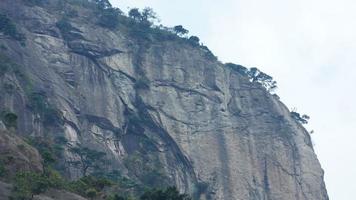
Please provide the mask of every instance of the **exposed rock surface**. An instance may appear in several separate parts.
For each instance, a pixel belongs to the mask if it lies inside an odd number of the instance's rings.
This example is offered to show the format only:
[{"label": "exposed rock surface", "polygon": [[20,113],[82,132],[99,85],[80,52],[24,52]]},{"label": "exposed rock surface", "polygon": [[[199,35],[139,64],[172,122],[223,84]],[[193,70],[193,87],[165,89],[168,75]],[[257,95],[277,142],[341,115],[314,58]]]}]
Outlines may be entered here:
[{"label": "exposed rock surface", "polygon": [[5,172],[7,177],[13,177],[15,174],[12,172],[21,171],[25,171],[42,172],[42,160],[39,154],[36,149],[35,149],[13,133],[6,131],[0,131],[0,162],[5,166]]},{"label": "exposed rock surface", "polygon": [[[141,183],[157,185],[161,183],[174,184],[183,192],[187,192],[203,199],[232,200],[324,200],[328,199],[323,179],[323,172],[314,152],[308,132],[290,116],[289,110],[275,97],[269,94],[261,85],[253,83],[236,71],[207,56],[205,50],[180,40],[161,40],[153,38],[143,41],[124,29],[112,31],[96,25],[90,10],[73,6],[69,8],[78,10],[78,16],[70,19],[71,24],[81,36],[70,41],[64,40],[55,24],[64,17],[62,12],[54,7],[28,7],[18,0],[1,0],[0,5],[1,12],[7,13],[26,36],[26,46],[22,46],[17,42],[8,38],[1,38],[0,43],[6,47],[0,51],[19,65],[23,76],[11,72],[0,75],[1,88],[6,83],[16,88],[8,93],[2,90],[0,98],[0,110],[10,110],[18,115],[18,131],[27,136],[65,137],[68,141],[62,163],[66,163],[67,176],[75,179],[83,175],[81,171],[68,163],[80,158],[68,149],[78,145],[106,152],[105,164],[101,170],[107,172],[118,170],[121,174]],[[45,105],[57,111],[45,119],[31,104],[32,95],[40,96]],[[158,180],[149,178],[153,173]],[[31,89],[27,88],[31,82]]]},{"label": "exposed rock surface", "polygon": [[44,194],[34,196],[33,200],[85,200],[87,199],[80,196],[66,191],[58,190],[51,189]]}]

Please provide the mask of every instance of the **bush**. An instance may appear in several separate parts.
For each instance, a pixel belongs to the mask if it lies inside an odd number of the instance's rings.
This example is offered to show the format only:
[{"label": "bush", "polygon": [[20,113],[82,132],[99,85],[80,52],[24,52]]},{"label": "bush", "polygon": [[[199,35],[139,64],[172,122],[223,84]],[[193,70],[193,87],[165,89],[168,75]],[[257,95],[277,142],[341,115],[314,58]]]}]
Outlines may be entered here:
[{"label": "bush", "polygon": [[291,114],[292,118],[296,120],[298,122],[302,124],[308,124],[308,120],[311,118],[309,116],[305,114],[301,115],[301,114],[295,111],[292,111]]},{"label": "bush", "polygon": [[[93,191],[97,192],[96,193],[96,194],[101,191],[106,187],[108,187],[113,185],[115,184],[111,181],[105,178],[100,178],[92,176],[86,176],[79,179],[79,180],[68,183],[68,184],[67,188],[71,191],[78,194],[92,198],[92,196],[87,196],[89,195],[93,195]],[[87,192],[91,191],[90,192],[90,193]]]},{"label": "bush", "polygon": [[190,32],[181,25],[178,25],[173,28],[173,29],[176,34],[180,36],[183,36],[189,33]]},{"label": "bush", "polygon": [[14,185],[12,193],[12,197],[15,199],[32,199],[33,195],[39,194],[44,192],[48,189],[50,185],[47,178],[43,175],[31,172],[20,172],[16,174]]},{"label": "bush", "polygon": [[91,200],[92,199],[97,196],[98,192],[93,188],[88,189],[86,192],[85,191],[87,198],[88,196]]},{"label": "bush", "polygon": [[200,41],[199,37],[195,36],[191,36],[188,40],[191,45],[195,46],[199,46],[200,45]]},{"label": "bush", "polygon": [[140,200],[191,200],[191,199],[188,195],[184,194],[180,194],[178,190],[174,187],[168,187],[167,189],[163,190],[159,189],[155,189],[147,191],[140,197]]},{"label": "bush", "polygon": [[17,128],[17,120],[18,118],[16,114],[11,112],[3,112],[1,115],[2,120],[7,128]]}]

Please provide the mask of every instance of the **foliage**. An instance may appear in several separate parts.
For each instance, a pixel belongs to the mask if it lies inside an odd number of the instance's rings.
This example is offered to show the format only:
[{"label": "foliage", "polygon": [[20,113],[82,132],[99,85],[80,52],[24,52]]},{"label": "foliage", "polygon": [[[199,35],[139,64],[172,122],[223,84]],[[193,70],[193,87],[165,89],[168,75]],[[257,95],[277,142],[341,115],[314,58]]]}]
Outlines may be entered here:
[{"label": "foliage", "polygon": [[191,200],[191,199],[188,195],[184,194],[180,194],[178,190],[174,187],[168,187],[167,189],[163,190],[159,189],[155,189],[147,191],[140,197],[140,200]]},{"label": "foliage", "polygon": [[295,111],[292,111],[291,114],[292,118],[299,122],[299,123],[304,124],[308,124],[308,120],[311,118],[309,116],[305,114],[301,115],[301,114]]},{"label": "foliage", "polygon": [[108,1],[110,0],[94,0],[94,1],[97,5],[99,9],[107,9],[112,8],[112,6],[110,2]]},{"label": "foliage", "polygon": [[45,166],[51,166],[53,165],[62,157],[63,147],[67,142],[61,142],[57,140],[53,141],[51,139],[40,137],[31,137],[27,139],[27,142],[32,146],[36,148],[41,155]]},{"label": "foliage", "polygon": [[17,121],[18,117],[15,113],[9,112],[4,111],[4,112],[1,113],[1,118],[7,128],[17,128]]},{"label": "foliage", "polygon": [[71,162],[70,164],[78,168],[82,171],[82,176],[87,176],[89,170],[97,170],[101,168],[101,166],[105,161],[105,159],[106,153],[87,148],[88,147],[84,147],[78,146],[80,147],[73,147],[69,150],[75,154],[79,156],[80,160]]},{"label": "foliage", "polygon": [[176,34],[180,36],[183,36],[189,33],[190,32],[181,25],[178,25],[173,28],[173,29]]},{"label": "foliage", "polygon": [[192,37],[189,37],[188,41],[190,41],[188,42],[194,46],[199,46],[200,44],[200,38],[196,36],[191,36]]},{"label": "foliage", "polygon": [[24,42],[25,38],[23,34],[19,33],[17,29],[15,24],[4,14],[1,14],[0,12],[0,32],[4,33],[3,34],[21,42]]},{"label": "foliage", "polygon": [[146,7],[141,12],[138,8],[134,8],[129,11],[128,14],[129,17],[140,23],[146,27],[150,27],[156,19],[157,20],[158,20],[157,15],[153,10],[152,8]]},{"label": "foliage", "polygon": [[79,180],[68,183],[67,187],[69,190],[78,194],[92,198],[94,194],[94,190],[96,192],[95,195],[99,192],[103,190],[105,187],[109,187],[114,185],[115,184],[111,181],[105,178],[99,177],[89,176],[85,176],[80,179]]},{"label": "foliage", "polygon": [[86,195],[84,196],[86,196],[91,199],[92,199],[98,195],[98,192],[93,188],[88,189],[85,193]]},{"label": "foliage", "polygon": [[267,74],[263,72],[256,68],[251,68],[247,73],[248,76],[252,82],[257,82],[261,84],[261,85],[267,89],[267,91],[271,92],[277,88],[277,82],[273,80],[273,78]]},{"label": "foliage", "polygon": [[20,172],[16,174],[12,196],[15,199],[32,199],[33,195],[38,194],[44,192],[49,188],[50,184],[48,180],[44,175],[36,173],[30,172]]}]

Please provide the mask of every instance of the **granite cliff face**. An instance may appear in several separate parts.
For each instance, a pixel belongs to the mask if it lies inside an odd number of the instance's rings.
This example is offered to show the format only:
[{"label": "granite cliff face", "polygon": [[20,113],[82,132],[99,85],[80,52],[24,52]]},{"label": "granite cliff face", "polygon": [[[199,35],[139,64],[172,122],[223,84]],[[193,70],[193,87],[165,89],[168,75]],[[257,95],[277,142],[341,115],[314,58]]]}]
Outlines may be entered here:
[{"label": "granite cliff face", "polygon": [[[2,58],[17,70],[8,70],[0,76],[1,93],[0,109],[14,112],[18,117],[17,131],[24,137],[47,138],[54,141],[58,138],[65,138],[67,142],[60,163],[64,175],[74,180],[84,175],[93,173],[97,170],[107,173],[116,172],[140,184],[153,186],[176,185],[180,190],[201,199],[234,200],[324,200],[328,199],[323,179],[323,172],[314,152],[308,132],[290,116],[290,112],[276,96],[270,94],[260,84],[250,82],[246,76],[214,59],[205,48],[193,45],[179,38],[162,38],[153,34],[144,38],[132,32],[129,25],[122,25],[116,31],[101,27],[95,22],[93,10],[70,4],[58,8],[58,1],[52,1],[44,6],[28,6],[19,0],[1,0],[0,10],[8,16],[26,37],[25,45],[6,36],[0,38]],[[105,153],[103,161],[97,167],[84,170],[73,163],[80,161],[80,155],[71,150],[76,147],[92,149]],[[77,15],[67,19],[71,28],[64,31],[57,24],[65,17],[64,10],[75,9]]]}]

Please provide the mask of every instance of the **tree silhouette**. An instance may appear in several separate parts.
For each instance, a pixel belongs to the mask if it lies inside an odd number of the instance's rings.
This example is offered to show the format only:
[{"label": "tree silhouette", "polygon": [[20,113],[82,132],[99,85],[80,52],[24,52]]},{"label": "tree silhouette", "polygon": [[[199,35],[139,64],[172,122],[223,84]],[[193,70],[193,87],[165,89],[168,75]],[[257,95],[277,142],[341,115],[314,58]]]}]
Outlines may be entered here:
[{"label": "tree silhouette", "polygon": [[76,167],[81,169],[83,176],[87,176],[89,170],[100,169],[101,163],[102,165],[105,161],[105,157],[106,153],[87,148],[88,147],[82,147],[78,146],[80,147],[74,147],[70,149],[71,152],[77,155],[81,159],[78,161],[71,161],[70,164]]},{"label": "tree silhouette", "polygon": [[178,25],[173,28],[173,29],[176,34],[180,36],[183,36],[189,33],[190,32],[181,25]]}]

